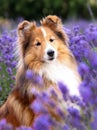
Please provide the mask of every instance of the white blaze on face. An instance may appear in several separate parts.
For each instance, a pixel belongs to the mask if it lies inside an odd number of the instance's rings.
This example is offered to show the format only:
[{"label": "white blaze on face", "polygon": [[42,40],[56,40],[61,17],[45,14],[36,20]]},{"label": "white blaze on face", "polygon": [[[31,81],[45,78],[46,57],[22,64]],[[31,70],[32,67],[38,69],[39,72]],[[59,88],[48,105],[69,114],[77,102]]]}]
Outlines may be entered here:
[{"label": "white blaze on face", "polygon": [[46,31],[42,26],[41,29],[43,36],[45,40],[46,47],[44,53],[45,51],[44,58],[46,60],[50,59],[49,58],[48,53],[47,55],[48,51],[54,51],[54,60],[57,56],[57,52],[53,46],[48,42],[50,42],[48,38],[47,40],[47,32]]},{"label": "white blaze on face", "polygon": [[47,34],[44,28],[42,27],[41,26],[41,30],[42,32],[44,37],[48,36],[47,35]]}]

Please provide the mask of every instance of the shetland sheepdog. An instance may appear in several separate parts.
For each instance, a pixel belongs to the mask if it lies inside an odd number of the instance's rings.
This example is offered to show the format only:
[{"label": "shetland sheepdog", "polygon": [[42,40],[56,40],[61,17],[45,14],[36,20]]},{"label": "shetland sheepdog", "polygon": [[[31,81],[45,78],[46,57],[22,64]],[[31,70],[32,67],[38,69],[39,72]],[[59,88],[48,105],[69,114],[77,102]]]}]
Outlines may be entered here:
[{"label": "shetland sheepdog", "polygon": [[[61,97],[62,96],[60,90],[58,86],[58,82],[61,82],[67,86],[70,95],[75,95],[80,96],[79,89],[79,85],[81,81],[77,68],[77,64],[75,59],[69,48],[69,46],[68,41],[69,43],[68,37],[64,31],[61,19],[58,17],[54,15],[49,15],[41,20],[40,22],[40,26],[36,26],[36,22],[30,22],[25,20],[18,25],[18,53],[19,57],[16,78],[16,82],[15,86],[5,102],[0,109],[0,120],[5,118],[7,122],[11,124],[15,127],[19,127],[21,125],[28,126],[32,126],[36,116],[32,109],[28,106],[34,102],[35,98],[34,92],[33,94],[31,90],[33,87],[39,94],[43,91],[46,91],[49,95],[49,91],[52,87],[59,97]],[[39,87],[41,88],[40,90],[32,81],[30,81],[26,78],[25,74],[27,70],[32,70],[36,74],[42,77],[43,83],[43,87]]]}]

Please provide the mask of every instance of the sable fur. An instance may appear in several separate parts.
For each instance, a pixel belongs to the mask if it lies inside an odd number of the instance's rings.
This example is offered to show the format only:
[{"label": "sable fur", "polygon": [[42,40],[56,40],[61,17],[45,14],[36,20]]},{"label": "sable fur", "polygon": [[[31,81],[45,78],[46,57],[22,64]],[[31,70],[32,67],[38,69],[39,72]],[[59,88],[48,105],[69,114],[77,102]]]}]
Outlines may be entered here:
[{"label": "sable fur", "polygon": [[[25,74],[26,70],[29,69],[33,70],[36,74],[40,75],[41,73],[44,82],[44,86],[40,91],[37,86],[35,90],[39,92],[44,91],[48,91],[49,94],[49,87],[53,86],[54,89],[59,96],[61,95],[57,86],[56,82],[52,82],[54,81],[49,79],[48,78],[44,72],[44,68],[43,67],[45,63],[43,59],[44,52],[45,48],[46,47],[44,38],[40,28],[42,27],[48,32],[47,36],[48,34],[47,40],[50,35],[54,35],[55,39],[57,39],[55,44],[51,44],[58,52],[57,60],[64,66],[64,65],[71,69],[75,76],[78,83],[80,84],[81,80],[79,75],[77,71],[77,65],[74,57],[68,47],[68,38],[66,34],[64,33],[62,24],[61,19],[56,16],[49,15],[41,21],[41,26],[37,27],[35,22],[24,21],[18,25],[18,49],[19,59],[17,67],[16,81],[16,85],[12,91],[9,95],[6,102],[4,103],[0,109],[0,119],[6,118],[7,122],[11,124],[15,127],[17,127],[21,125],[28,126],[32,126],[34,121],[38,115],[35,115],[35,114],[31,108],[29,107],[30,105],[37,98],[30,92],[32,88],[36,86],[28,80],[26,79]],[[59,118],[54,112],[55,111],[48,108],[51,114],[56,117]],[[36,46],[37,41],[42,43],[41,47]]]}]

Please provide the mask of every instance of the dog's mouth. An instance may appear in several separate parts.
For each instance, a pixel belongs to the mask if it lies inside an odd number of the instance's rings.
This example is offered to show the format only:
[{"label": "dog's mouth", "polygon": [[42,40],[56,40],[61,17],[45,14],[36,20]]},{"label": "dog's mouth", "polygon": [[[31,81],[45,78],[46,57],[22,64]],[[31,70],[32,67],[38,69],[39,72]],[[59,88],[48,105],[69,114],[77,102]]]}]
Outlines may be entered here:
[{"label": "dog's mouth", "polygon": [[53,57],[49,57],[51,58],[45,59],[40,60],[44,63],[47,62],[52,61],[56,58]]},{"label": "dog's mouth", "polygon": [[55,59],[55,57],[50,57],[46,59],[43,59],[42,61],[43,63],[47,62],[47,63],[51,61],[54,61]]},{"label": "dog's mouth", "polygon": [[51,58],[47,59],[51,61],[55,59],[54,57],[50,57]]}]

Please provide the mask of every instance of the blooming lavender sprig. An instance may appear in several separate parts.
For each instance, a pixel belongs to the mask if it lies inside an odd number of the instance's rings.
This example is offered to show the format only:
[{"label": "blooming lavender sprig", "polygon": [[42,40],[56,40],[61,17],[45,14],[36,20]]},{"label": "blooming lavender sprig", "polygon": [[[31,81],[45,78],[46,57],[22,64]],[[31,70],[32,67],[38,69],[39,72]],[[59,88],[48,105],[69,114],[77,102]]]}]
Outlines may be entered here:
[{"label": "blooming lavender sprig", "polygon": [[3,120],[0,120],[0,130],[12,130],[13,128],[13,126],[9,124],[8,125],[5,119],[1,119]]},{"label": "blooming lavender sprig", "polygon": [[37,74],[33,71],[29,69],[28,69],[25,74],[26,78],[32,82],[34,84],[35,84],[39,86],[43,86],[43,80],[41,76]]},{"label": "blooming lavender sprig", "polygon": [[64,99],[65,100],[69,99],[68,98],[68,91],[67,86],[62,83],[63,82],[58,82],[58,86],[61,92]]},{"label": "blooming lavender sprig", "polygon": [[0,91],[0,103],[2,103],[3,99],[6,99],[6,97],[10,91],[10,89],[14,86],[14,82],[15,76],[14,78],[15,72],[15,67],[17,62],[15,57],[14,52],[16,44],[17,37],[16,32],[16,30],[12,30],[14,31],[6,32],[6,31],[2,33],[2,34],[0,38],[0,86],[2,90],[2,92]]},{"label": "blooming lavender sprig", "polygon": [[[82,106],[81,108],[82,112],[82,116],[84,120],[83,119],[83,124],[84,124],[86,129],[90,129],[92,130],[91,125],[90,127],[91,122],[91,118],[93,119],[94,117],[94,121],[93,124],[95,122],[95,118],[93,114],[95,110],[97,107],[97,67],[96,69],[97,63],[97,35],[96,37],[97,31],[97,26],[95,26],[91,24],[89,27],[84,29],[82,33],[79,28],[79,32],[76,33],[75,30],[71,32],[73,33],[68,35],[70,36],[70,48],[71,50],[74,54],[77,60],[79,65],[79,69],[78,69],[80,74],[81,74],[83,80],[80,86],[80,92],[82,96],[84,105],[84,110]],[[83,115],[87,112],[86,111],[90,111],[89,112],[87,116],[87,120],[86,117]],[[97,129],[96,123],[95,126],[95,130]],[[86,125],[87,123],[87,127]],[[93,128],[93,125],[92,126]]]}]

